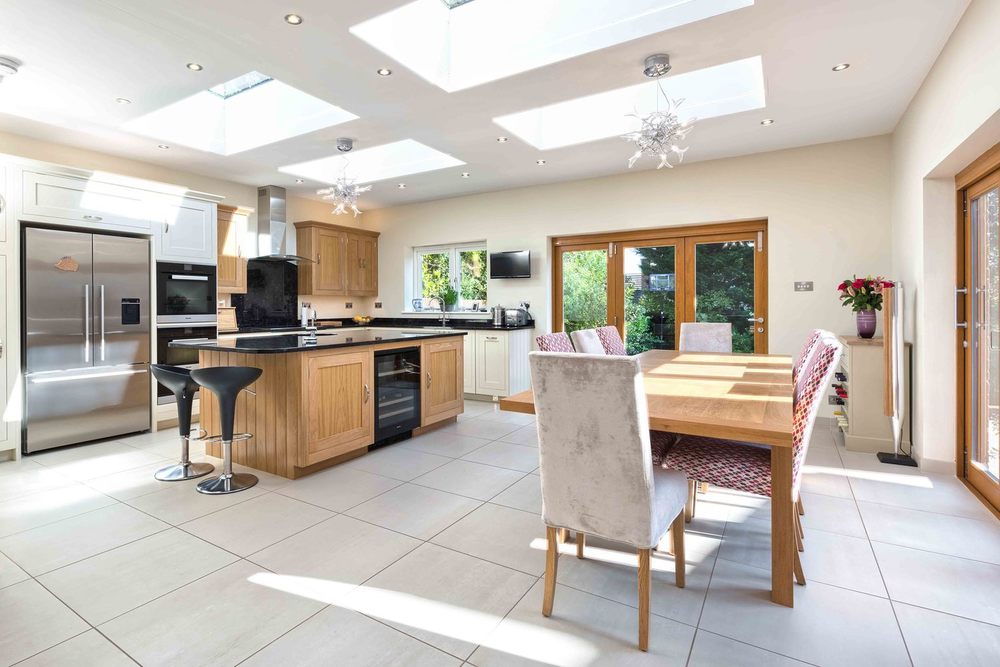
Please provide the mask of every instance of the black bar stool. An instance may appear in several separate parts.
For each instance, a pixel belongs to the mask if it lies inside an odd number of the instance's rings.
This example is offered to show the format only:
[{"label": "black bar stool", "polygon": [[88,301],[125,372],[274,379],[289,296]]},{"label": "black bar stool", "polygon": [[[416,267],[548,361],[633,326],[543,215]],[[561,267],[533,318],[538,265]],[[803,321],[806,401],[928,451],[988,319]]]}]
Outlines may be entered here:
[{"label": "black bar stool", "polygon": [[239,473],[234,474],[232,470],[232,445],[234,441],[244,441],[251,438],[253,434],[247,433],[234,434],[235,412],[238,394],[258,379],[262,373],[261,369],[253,367],[212,367],[192,370],[192,377],[202,388],[215,394],[219,405],[221,434],[207,437],[205,442],[221,442],[223,446],[223,471],[221,475],[204,480],[197,485],[197,491],[207,494],[221,494],[232,493],[252,488],[259,480],[253,474]]},{"label": "black bar stool", "polygon": [[154,476],[159,481],[181,481],[201,477],[210,473],[215,469],[211,463],[191,463],[189,456],[189,445],[194,394],[198,389],[198,384],[192,379],[190,370],[182,367],[158,364],[152,364],[151,369],[152,374],[157,381],[173,393],[176,399],[178,415],[178,428],[181,440],[181,455],[179,463],[159,469]]}]

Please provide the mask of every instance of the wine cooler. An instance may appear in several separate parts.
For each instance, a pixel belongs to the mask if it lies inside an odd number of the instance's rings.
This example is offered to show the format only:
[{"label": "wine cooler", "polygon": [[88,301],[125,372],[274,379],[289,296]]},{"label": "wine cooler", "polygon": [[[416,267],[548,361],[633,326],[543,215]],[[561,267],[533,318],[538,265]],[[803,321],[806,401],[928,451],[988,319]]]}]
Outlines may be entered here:
[{"label": "wine cooler", "polygon": [[419,427],[421,419],[421,391],[420,348],[414,347],[379,351],[375,353],[375,383],[376,391],[375,420],[375,444],[404,434],[408,434],[412,429]]}]

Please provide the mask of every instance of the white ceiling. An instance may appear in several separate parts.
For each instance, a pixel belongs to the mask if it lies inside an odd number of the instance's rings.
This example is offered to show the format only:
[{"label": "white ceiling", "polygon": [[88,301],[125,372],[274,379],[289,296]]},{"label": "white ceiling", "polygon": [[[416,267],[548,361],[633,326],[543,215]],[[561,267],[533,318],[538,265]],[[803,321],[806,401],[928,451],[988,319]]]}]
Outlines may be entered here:
[{"label": "white ceiling", "polygon": [[[406,177],[407,189],[397,189],[394,181],[381,182],[361,200],[361,208],[368,209],[473,193],[625,172],[630,148],[618,137],[540,152],[512,135],[509,143],[497,143],[496,136],[505,133],[492,118],[642,82],[642,60],[651,53],[668,52],[676,74],[761,55],[766,85],[766,108],[700,121],[689,136],[685,163],[891,132],[968,4],[966,0],[756,0],[755,5],[449,94],[350,34],[349,27],[404,4],[407,0],[367,0],[360,2],[301,0],[0,0],[0,54],[23,60],[21,72],[0,84],[0,109],[18,109],[21,115],[0,112],[0,130],[82,147],[251,185],[278,184],[297,195],[316,198],[317,181],[296,185],[294,176],[278,172],[278,167],[334,155],[336,136],[355,137],[359,149],[412,138],[467,164]],[[116,129],[126,122],[254,69],[359,116],[356,120],[230,156],[218,155],[178,146],[160,151],[158,141]],[[292,27],[282,20],[290,11],[302,15],[304,24]],[[834,74],[832,65],[851,62],[850,70]],[[203,64],[201,73],[185,69],[188,61]],[[391,67],[393,76],[376,76],[379,67]],[[132,99],[132,105],[116,104],[117,97]],[[761,127],[763,118],[774,118],[774,126]],[[653,168],[651,160],[635,168]]]}]

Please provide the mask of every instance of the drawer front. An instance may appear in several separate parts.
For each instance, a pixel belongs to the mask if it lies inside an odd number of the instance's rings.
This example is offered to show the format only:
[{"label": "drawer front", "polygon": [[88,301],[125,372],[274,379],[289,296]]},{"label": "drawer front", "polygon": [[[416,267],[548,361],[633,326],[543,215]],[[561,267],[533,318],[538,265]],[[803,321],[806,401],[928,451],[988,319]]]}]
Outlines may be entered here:
[{"label": "drawer front", "polygon": [[74,177],[24,171],[22,182],[23,194],[21,208],[26,217],[39,216],[76,222],[86,225],[116,226],[139,231],[150,231],[151,221],[159,221],[163,219],[162,207],[156,204],[152,193],[133,188]]}]

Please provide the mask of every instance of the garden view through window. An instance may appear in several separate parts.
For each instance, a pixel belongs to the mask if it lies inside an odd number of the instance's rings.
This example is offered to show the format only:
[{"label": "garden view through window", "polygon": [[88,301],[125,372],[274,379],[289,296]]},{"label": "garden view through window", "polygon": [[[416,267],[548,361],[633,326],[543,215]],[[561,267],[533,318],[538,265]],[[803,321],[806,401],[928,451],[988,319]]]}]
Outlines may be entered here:
[{"label": "garden view through window", "polygon": [[487,251],[484,243],[418,248],[414,250],[414,271],[415,299],[419,299],[423,309],[439,309],[441,300],[449,310],[470,310],[487,305]]}]

